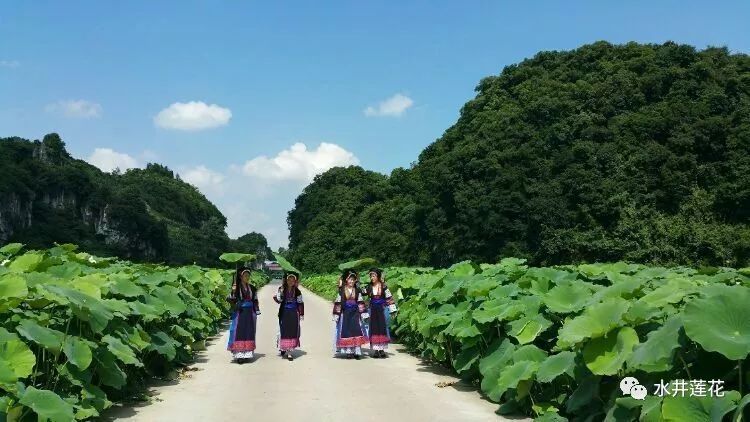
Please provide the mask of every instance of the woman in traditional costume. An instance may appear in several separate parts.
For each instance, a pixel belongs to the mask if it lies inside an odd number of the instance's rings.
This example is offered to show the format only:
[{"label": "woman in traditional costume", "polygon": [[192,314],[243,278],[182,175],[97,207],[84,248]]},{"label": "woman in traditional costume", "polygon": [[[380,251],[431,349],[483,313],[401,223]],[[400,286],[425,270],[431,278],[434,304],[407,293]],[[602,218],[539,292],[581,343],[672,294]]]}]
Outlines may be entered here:
[{"label": "woman in traditional costume", "polygon": [[361,346],[367,343],[367,336],[365,328],[364,321],[368,316],[362,293],[356,286],[358,276],[356,272],[352,270],[347,270],[342,278],[346,281],[339,290],[338,294],[334,302],[333,313],[333,318],[335,325],[335,345],[336,353],[344,354],[349,358],[353,358],[360,359],[362,354],[361,350]]},{"label": "woman in traditional costume", "polygon": [[277,347],[282,357],[286,357],[289,361],[293,360],[292,351],[301,346],[300,339],[301,330],[300,321],[304,319],[304,306],[302,294],[298,287],[299,279],[299,273],[292,271],[285,271],[282,284],[279,288],[274,298],[279,305],[278,317],[279,319],[279,332],[277,336]]},{"label": "woman in traditional costume", "polygon": [[240,268],[235,275],[230,294],[227,299],[235,308],[232,314],[227,348],[232,354],[235,361],[241,364],[252,359],[256,345],[255,341],[257,316],[260,312],[256,288],[249,282],[250,278],[250,270],[246,268]]},{"label": "woman in traditional costume", "polygon": [[373,268],[368,271],[370,282],[366,289],[366,293],[369,298],[369,335],[370,345],[374,358],[387,358],[386,351],[391,340],[390,335],[389,326],[391,315],[398,311],[393,297],[382,277],[382,270],[378,268]]}]

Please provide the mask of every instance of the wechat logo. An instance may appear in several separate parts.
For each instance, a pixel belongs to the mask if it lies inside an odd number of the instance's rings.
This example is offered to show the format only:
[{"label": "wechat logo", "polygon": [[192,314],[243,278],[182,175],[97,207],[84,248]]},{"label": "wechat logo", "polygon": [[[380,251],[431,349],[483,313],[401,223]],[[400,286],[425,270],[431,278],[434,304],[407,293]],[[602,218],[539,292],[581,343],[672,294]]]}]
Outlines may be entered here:
[{"label": "wechat logo", "polygon": [[620,383],[620,389],[624,395],[628,395],[637,400],[644,400],[648,394],[648,390],[645,386],[641,385],[637,379],[633,377],[627,377],[622,379]]}]

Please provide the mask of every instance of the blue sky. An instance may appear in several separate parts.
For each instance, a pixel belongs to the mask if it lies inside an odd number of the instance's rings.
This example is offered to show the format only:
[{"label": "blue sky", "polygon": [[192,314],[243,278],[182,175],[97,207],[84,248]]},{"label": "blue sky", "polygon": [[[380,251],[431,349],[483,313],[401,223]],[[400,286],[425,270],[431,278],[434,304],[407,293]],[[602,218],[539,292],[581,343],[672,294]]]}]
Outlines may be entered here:
[{"label": "blue sky", "polygon": [[736,52],[750,52],[750,2],[644,1],[611,2],[593,1],[460,1],[312,2],[100,1],[3,2],[0,6],[0,136],[19,136],[36,139],[51,131],[60,133],[74,156],[91,161],[104,168],[142,166],[149,161],[164,162],[196,185],[229,217],[229,234],[235,236],[253,230],[265,233],[274,247],[286,244],[286,213],[310,177],[332,165],[358,163],[368,169],[384,172],[415,162],[420,151],[452,125],[479,80],[542,50],[571,49],[596,40],[658,42],[670,40],[700,46],[726,46]]}]

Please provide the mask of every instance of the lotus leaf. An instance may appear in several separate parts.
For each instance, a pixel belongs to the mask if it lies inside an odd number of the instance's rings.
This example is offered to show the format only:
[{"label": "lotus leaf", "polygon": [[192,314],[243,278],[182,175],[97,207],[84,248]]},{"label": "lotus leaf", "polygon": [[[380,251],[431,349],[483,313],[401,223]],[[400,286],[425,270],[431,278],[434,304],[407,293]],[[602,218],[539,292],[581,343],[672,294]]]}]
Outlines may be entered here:
[{"label": "lotus leaf", "polygon": [[591,292],[584,284],[562,283],[548,291],[543,298],[544,305],[551,311],[557,313],[570,313],[579,311],[584,308],[591,296]]},{"label": "lotus leaf", "polygon": [[74,420],[73,410],[73,406],[65,401],[59,396],[53,392],[48,390],[39,390],[32,386],[29,386],[20,399],[20,403],[32,409],[38,414],[40,419],[48,419],[54,422],[68,422]]},{"label": "lotus leaf", "polygon": [[662,417],[665,422],[706,422],[721,421],[725,415],[734,410],[740,398],[740,394],[736,391],[729,391],[724,393],[724,397],[676,397],[668,396],[664,398],[662,408]]},{"label": "lotus leaf", "polygon": [[341,271],[348,269],[352,269],[356,271],[361,271],[377,266],[377,261],[372,258],[364,258],[356,260],[339,264],[337,268]]},{"label": "lotus leaf", "polygon": [[36,357],[26,344],[18,338],[13,338],[7,335],[6,339],[0,340],[0,360],[6,362],[17,378],[24,378],[30,376],[36,363]]},{"label": "lotus leaf", "polygon": [[663,372],[672,368],[672,362],[675,349],[680,348],[679,338],[682,321],[680,317],[674,316],[665,322],[663,326],[649,333],[647,340],[636,347],[627,362],[629,368],[651,372]]},{"label": "lotus leaf", "polygon": [[24,337],[54,352],[59,352],[62,346],[62,342],[64,337],[64,333],[45,327],[41,326],[34,321],[29,319],[27,319],[22,321],[16,328],[17,332]]},{"label": "lotus leaf", "polygon": [[0,253],[7,256],[11,256],[17,254],[24,246],[23,244],[19,243],[10,243],[0,248]]},{"label": "lotus leaf", "polygon": [[92,351],[86,342],[79,338],[74,336],[67,336],[63,343],[63,351],[71,363],[75,365],[81,370],[88,368],[92,360]]},{"label": "lotus leaf", "polygon": [[633,349],[639,342],[637,334],[634,329],[627,327],[623,327],[618,330],[611,332],[606,336],[590,340],[583,348],[583,355],[584,361],[589,369],[595,374],[600,375],[614,375],[621,369],[624,362],[629,358],[632,353]]},{"label": "lotus leaf", "polygon": [[28,294],[26,279],[19,275],[13,274],[7,274],[0,277],[0,301],[6,300],[10,298],[25,298]]},{"label": "lotus leaf", "polygon": [[119,339],[110,335],[105,335],[102,339],[103,343],[107,344],[108,350],[122,362],[126,364],[129,364],[137,366],[143,366],[136,356],[132,349],[126,345]]},{"label": "lotus leaf", "polygon": [[622,324],[622,317],[629,307],[629,303],[623,299],[619,298],[613,298],[591,306],[585,309],[582,315],[567,321],[560,330],[559,335],[558,347],[565,348],[578,343],[588,338],[594,338],[602,336],[614,328]]},{"label": "lotus leaf", "polygon": [[568,351],[563,351],[547,358],[540,364],[536,377],[541,382],[551,382],[556,378],[564,373],[566,373],[572,376],[575,363],[575,353]]},{"label": "lotus leaf", "polygon": [[218,258],[225,262],[232,263],[245,262],[254,260],[257,257],[253,254],[245,253],[224,253]]},{"label": "lotus leaf", "polygon": [[709,297],[695,299],[686,304],[683,314],[683,319],[686,335],[709,351],[718,352],[732,360],[745,359],[750,353],[750,313],[746,310],[750,302],[750,288],[739,286],[733,286],[725,291]]},{"label": "lotus leaf", "polygon": [[496,387],[488,393],[488,397],[498,400],[509,389],[518,387],[519,382],[532,379],[538,368],[539,364],[538,362],[530,361],[520,361],[513,364],[503,370],[497,380]]},{"label": "lotus leaf", "polygon": [[520,345],[532,342],[543,332],[553,325],[552,323],[539,313],[531,317],[526,317],[512,322],[506,325],[506,329],[508,333],[517,339]]}]

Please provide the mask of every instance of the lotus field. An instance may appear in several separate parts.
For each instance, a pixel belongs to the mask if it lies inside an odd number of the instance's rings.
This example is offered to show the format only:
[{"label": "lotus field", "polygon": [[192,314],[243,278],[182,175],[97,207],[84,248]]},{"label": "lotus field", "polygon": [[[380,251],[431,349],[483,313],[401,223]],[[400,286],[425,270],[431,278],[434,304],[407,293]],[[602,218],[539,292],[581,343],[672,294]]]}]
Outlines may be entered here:
[{"label": "lotus field", "polygon": [[[623,263],[536,268],[526,266],[523,260],[510,258],[493,265],[462,262],[442,271],[426,268],[386,268],[386,282],[398,298],[400,311],[392,327],[400,342],[427,359],[446,364],[467,379],[475,381],[491,400],[500,403],[499,414],[525,414],[543,421],[702,421],[741,420],[743,410],[750,400],[750,361],[750,269],[713,268],[704,270],[650,267]],[[327,297],[334,297],[336,274],[303,278],[305,286]],[[649,393],[642,401],[622,393],[619,382],[626,377],[634,377]]]},{"label": "lotus field", "polygon": [[[130,263],[109,258],[99,258],[80,252],[72,245],[61,245],[45,251],[23,251],[21,244],[11,244],[0,249],[0,403],[0,420],[41,420],[66,421],[95,417],[117,400],[141,393],[147,380],[154,377],[174,378],[177,369],[191,361],[194,351],[202,349],[208,337],[215,334],[220,321],[226,317],[228,309],[225,303],[232,272],[191,266],[174,268],[158,265]],[[267,281],[259,278],[253,281],[259,285]]]}]

